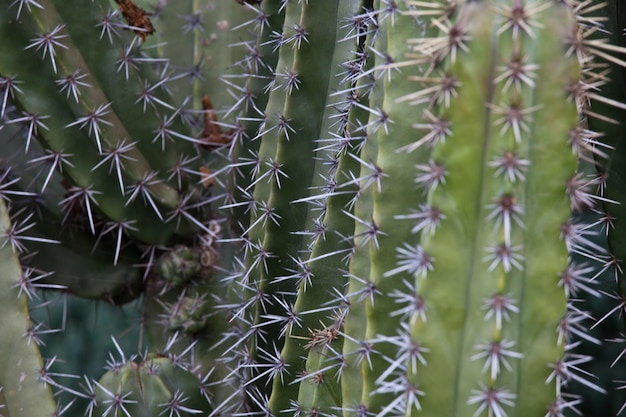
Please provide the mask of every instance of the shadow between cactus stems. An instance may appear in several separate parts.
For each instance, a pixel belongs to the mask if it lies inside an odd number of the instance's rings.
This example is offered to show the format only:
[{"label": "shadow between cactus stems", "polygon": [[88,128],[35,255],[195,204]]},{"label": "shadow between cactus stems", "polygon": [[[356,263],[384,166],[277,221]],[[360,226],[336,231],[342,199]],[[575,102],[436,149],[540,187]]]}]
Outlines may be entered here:
[{"label": "shadow between cactus stems", "polygon": [[[64,330],[41,335],[43,344],[39,346],[44,361],[55,358],[49,372],[74,376],[55,377],[55,382],[75,391],[84,392],[84,374],[91,380],[98,380],[105,372],[105,366],[111,354],[119,360],[119,354],[111,337],[115,338],[120,347],[128,357],[137,352],[140,338],[140,325],[142,298],[122,306],[115,306],[102,302],[96,304],[93,300],[87,300],[72,296],[47,293],[43,295],[51,302],[46,307],[31,309],[31,317],[35,323],[43,322],[48,329],[61,329],[65,320]],[[56,396],[56,402],[62,407],[75,400],[71,407],[64,413],[64,417],[83,417],[89,400],[66,392]],[[34,300],[37,305],[44,304],[43,300]],[[144,350],[148,347],[144,344],[140,349]]]}]

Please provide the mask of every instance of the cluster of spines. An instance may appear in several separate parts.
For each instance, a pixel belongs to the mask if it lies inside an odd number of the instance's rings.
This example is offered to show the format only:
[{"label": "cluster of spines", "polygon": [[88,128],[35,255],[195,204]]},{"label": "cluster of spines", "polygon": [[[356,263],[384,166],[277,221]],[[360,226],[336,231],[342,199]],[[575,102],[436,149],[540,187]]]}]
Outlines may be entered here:
[{"label": "cluster of spines", "polygon": [[[242,331],[252,342],[235,342],[245,349],[241,359],[251,359],[253,363],[241,361],[243,370],[250,373],[256,384],[243,386],[241,390],[257,397],[253,402],[263,410],[293,411],[304,410],[313,412],[316,398],[334,391],[333,402],[328,407],[336,408],[339,390],[331,374],[340,367],[327,363],[328,355],[340,357],[338,330],[343,322],[338,298],[342,299],[344,272],[339,272],[331,281],[322,277],[330,270],[341,271],[352,251],[350,200],[354,200],[356,186],[360,180],[355,172],[344,166],[357,166],[362,162],[354,152],[367,131],[348,115],[357,109],[354,86],[334,94],[342,100],[338,103],[327,102],[325,84],[337,85],[342,90],[357,80],[346,72],[356,65],[364,66],[364,62],[347,62],[346,57],[365,36],[362,29],[372,30],[372,18],[370,9],[357,18],[342,19],[343,15],[352,16],[355,10],[344,10],[347,6],[342,4],[340,18],[327,20],[333,27],[323,29],[335,35],[335,21],[340,20],[346,41],[336,48],[332,42],[325,53],[335,50],[332,67],[324,69],[332,74],[344,74],[344,79],[333,76],[317,85],[311,84],[309,68],[299,67],[306,64],[304,46],[315,39],[319,40],[322,27],[310,30],[306,23],[328,8],[283,1],[279,9],[285,12],[285,34],[273,33],[270,40],[262,40],[260,44],[275,44],[280,55],[275,68],[282,68],[289,77],[273,76],[268,82],[269,100],[263,112],[248,119],[260,120],[258,131],[252,135],[253,141],[262,137],[261,148],[250,159],[253,168],[248,191],[253,211],[244,239],[250,251],[245,272],[231,275],[235,297],[245,297],[234,313],[241,323],[247,323]],[[262,227],[277,225],[284,226],[285,220],[275,207],[287,183],[296,181],[293,162],[285,166],[284,161],[293,158],[300,165],[316,157],[315,174],[306,174],[298,184],[300,197],[283,200],[289,204],[314,207],[303,211],[296,232],[295,239],[289,238],[288,254],[278,254],[270,251],[266,245],[273,245]],[[294,111],[295,96],[300,95],[308,100],[316,93],[329,108],[322,118],[322,126],[313,126],[308,140],[303,137],[301,123],[308,115]],[[315,386],[314,381],[319,382],[320,390],[299,390],[300,386]],[[271,271],[274,257],[283,265],[278,271]],[[322,139],[333,123],[337,130],[327,139]],[[266,397],[272,378],[274,382],[272,400]],[[289,153],[279,150],[293,142],[294,150]],[[264,8],[270,10],[280,2],[264,2]],[[266,338],[265,333],[281,335],[278,340]],[[309,349],[318,355],[304,359]],[[322,387],[332,383],[335,387],[329,391]],[[316,282],[317,276],[324,280],[324,285]],[[302,255],[293,251],[298,247],[302,248]],[[282,81],[287,82],[284,89],[278,86]],[[308,76],[301,82],[294,82],[302,76]],[[242,333],[233,332],[232,336],[241,337]],[[311,92],[312,85],[321,91]],[[336,344],[326,349],[325,343]],[[362,49],[363,59],[368,52]],[[311,141],[303,145],[297,141]],[[325,65],[330,66],[327,56]],[[319,356],[319,350],[326,352]]]}]

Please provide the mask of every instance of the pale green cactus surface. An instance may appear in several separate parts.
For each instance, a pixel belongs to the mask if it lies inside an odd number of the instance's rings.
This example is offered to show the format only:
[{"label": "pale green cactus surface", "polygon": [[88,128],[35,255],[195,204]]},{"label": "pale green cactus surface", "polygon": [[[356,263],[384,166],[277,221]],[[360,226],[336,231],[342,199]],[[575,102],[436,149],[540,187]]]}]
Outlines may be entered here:
[{"label": "pale green cactus surface", "polygon": [[[390,417],[506,417],[616,416],[626,414],[626,286],[621,265],[625,238],[626,114],[626,6],[613,0],[0,0],[0,417],[68,416],[111,417],[201,416]],[[91,315],[83,305],[93,305],[94,323],[72,326]],[[91,351],[81,343],[91,337]]]}]

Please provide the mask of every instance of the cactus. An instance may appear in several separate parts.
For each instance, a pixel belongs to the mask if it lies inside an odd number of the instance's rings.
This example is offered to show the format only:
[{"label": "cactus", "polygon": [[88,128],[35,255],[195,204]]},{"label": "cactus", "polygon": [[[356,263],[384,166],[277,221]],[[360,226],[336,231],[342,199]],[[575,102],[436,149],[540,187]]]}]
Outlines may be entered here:
[{"label": "cactus", "polygon": [[[364,0],[110,1],[14,0],[0,6],[0,99],[2,263],[5,302],[0,304],[12,318],[0,326],[0,415],[178,416],[201,415],[343,415],[560,416],[588,412],[599,394],[607,415],[620,415],[626,407],[619,394],[624,349],[621,162],[624,112],[623,7],[617,1],[535,0]],[[69,296],[113,304],[140,303],[138,353],[127,353],[112,334],[114,350],[101,375],[78,375],[63,373],[63,354],[44,344],[48,333],[64,331],[45,321],[47,312]]]},{"label": "cactus", "polygon": [[[3,389],[0,398],[0,402],[3,415],[32,415],[40,413],[53,414],[55,406],[50,391],[39,379],[39,369],[43,369],[43,362],[36,345],[27,335],[26,330],[31,328],[27,310],[27,294],[14,284],[20,281],[23,273],[17,257],[10,245],[3,245],[0,255],[2,259],[2,272],[0,276],[3,285],[1,309],[8,321],[2,326],[3,336],[0,346],[2,361],[0,380]],[[10,231],[11,225],[4,201],[0,201],[1,230],[3,235]]]},{"label": "cactus", "polygon": [[132,360],[119,364],[104,375],[97,384],[95,389],[94,410],[97,414],[114,414],[122,413],[137,416],[147,416],[156,415],[160,412],[176,412],[177,415],[188,416],[207,411],[208,404],[204,397],[201,388],[201,381],[182,364],[179,358],[172,358],[149,355],[138,363]]}]

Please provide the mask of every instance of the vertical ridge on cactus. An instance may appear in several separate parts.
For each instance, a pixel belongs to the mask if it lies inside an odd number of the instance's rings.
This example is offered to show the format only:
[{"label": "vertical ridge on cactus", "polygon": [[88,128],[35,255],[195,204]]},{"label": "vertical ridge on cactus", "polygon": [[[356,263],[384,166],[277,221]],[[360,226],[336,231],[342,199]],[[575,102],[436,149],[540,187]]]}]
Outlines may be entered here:
[{"label": "vertical ridge on cactus", "polygon": [[411,125],[399,121],[415,119],[414,115],[420,111],[405,105],[398,105],[397,100],[416,86],[408,78],[419,74],[424,69],[417,66],[403,68],[399,71],[393,69],[394,63],[403,61],[408,49],[406,44],[409,39],[417,34],[421,36],[433,30],[424,23],[402,14],[412,6],[403,5],[401,9],[390,8],[395,3],[381,1],[378,10],[378,33],[373,46],[376,87],[382,89],[379,108],[371,112],[368,132],[370,137],[376,136],[377,147],[375,164],[382,173],[379,184],[372,185],[371,234],[376,233],[369,244],[370,250],[370,263],[367,281],[376,291],[371,297],[364,299],[366,317],[363,343],[370,345],[372,352],[361,368],[364,375],[361,403],[369,412],[382,415],[410,412],[419,409],[422,392],[408,376],[409,368],[420,352],[410,351],[413,341],[401,324],[401,316],[391,314],[397,307],[390,297],[390,292],[408,289],[402,282],[412,281],[411,274],[396,273],[398,248],[413,247],[417,244],[419,237],[411,231],[410,220],[399,219],[397,215],[404,214],[424,201],[423,193],[407,192],[414,189],[414,174],[410,168],[427,160],[427,154],[410,154],[397,151],[412,142],[416,134]]}]

